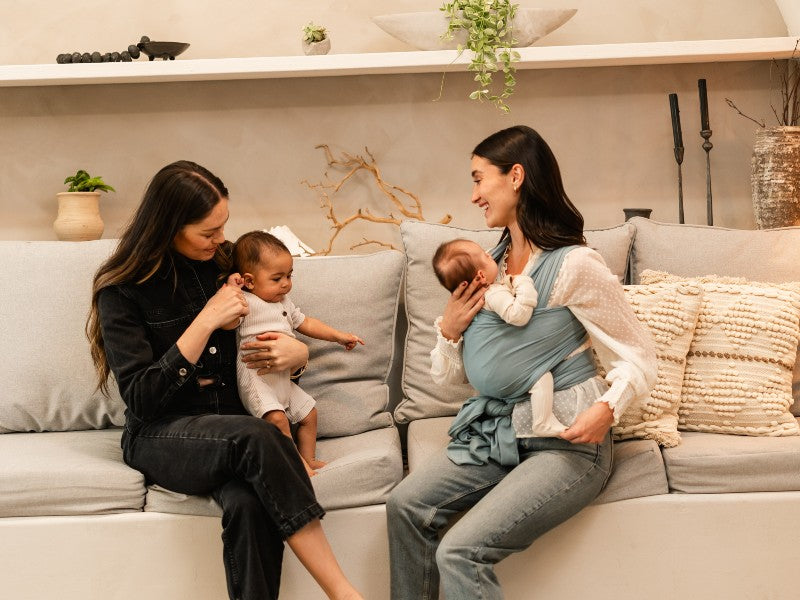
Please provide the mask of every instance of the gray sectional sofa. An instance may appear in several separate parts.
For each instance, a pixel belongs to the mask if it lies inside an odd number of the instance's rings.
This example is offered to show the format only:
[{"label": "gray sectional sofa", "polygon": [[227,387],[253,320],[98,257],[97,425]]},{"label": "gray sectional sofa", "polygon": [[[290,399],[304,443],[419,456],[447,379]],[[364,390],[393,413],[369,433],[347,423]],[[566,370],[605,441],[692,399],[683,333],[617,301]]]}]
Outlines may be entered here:
[{"label": "gray sectional sofa", "polygon": [[[113,239],[93,242],[0,242],[0,262],[5,281],[0,296],[3,349],[0,409],[0,569],[5,597],[19,599],[226,599],[221,553],[219,508],[211,499],[181,495],[153,486],[122,462],[119,444],[123,408],[119,396],[105,398],[95,391],[84,328],[93,271],[112,249]],[[615,471],[595,504],[497,567],[507,598],[555,597],[560,598],[795,598],[794,547],[800,536],[800,439],[786,422],[790,401],[774,392],[765,426],[752,425],[753,436],[709,433],[685,414],[641,407],[642,418],[679,431],[680,444],[660,448],[649,422],[622,432],[619,437],[639,436],[615,443]],[[293,299],[307,313],[359,334],[367,345],[347,354],[335,345],[308,339],[312,358],[302,385],[317,398],[320,416],[319,455],[330,464],[311,480],[327,513],[323,523],[341,563],[367,599],[388,599],[388,561],[384,501],[403,474],[403,449],[407,450],[407,468],[413,470],[446,444],[446,429],[460,402],[470,395],[469,386],[440,388],[427,375],[433,320],[447,299],[428,266],[434,247],[447,238],[470,237],[490,247],[499,233],[406,221],[401,228],[405,252],[297,259]],[[684,277],[722,275],[762,282],[800,282],[800,228],[765,231],[740,231],[700,226],[666,224],[637,218],[618,227],[587,232],[587,237],[621,281],[637,284],[654,270]],[[323,594],[287,551],[281,598],[323,598]],[[703,288],[705,310],[715,282],[699,280],[686,284]],[[787,394],[800,395],[800,372],[794,359],[795,373]],[[705,335],[697,315],[694,337]],[[746,285],[740,280],[719,285]],[[779,293],[794,294],[791,285]]]}]

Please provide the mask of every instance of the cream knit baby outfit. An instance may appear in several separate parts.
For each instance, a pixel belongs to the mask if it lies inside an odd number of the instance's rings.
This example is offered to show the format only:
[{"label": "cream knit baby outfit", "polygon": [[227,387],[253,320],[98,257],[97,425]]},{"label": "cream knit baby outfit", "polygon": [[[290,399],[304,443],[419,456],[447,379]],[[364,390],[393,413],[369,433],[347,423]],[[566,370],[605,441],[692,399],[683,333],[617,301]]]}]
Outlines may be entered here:
[{"label": "cream knit baby outfit", "polygon": [[[294,424],[300,421],[315,407],[315,400],[292,381],[288,370],[268,373],[259,376],[254,369],[248,368],[241,360],[241,349],[237,363],[237,377],[240,396],[244,405],[253,416],[262,417],[267,412],[275,410],[284,411],[289,421]],[[237,330],[237,348],[243,343],[256,340],[256,335],[266,332],[279,332],[295,337],[294,330],[304,322],[305,316],[286,296],[281,302],[267,302],[248,291],[245,295],[248,301],[249,313],[242,320]]]}]

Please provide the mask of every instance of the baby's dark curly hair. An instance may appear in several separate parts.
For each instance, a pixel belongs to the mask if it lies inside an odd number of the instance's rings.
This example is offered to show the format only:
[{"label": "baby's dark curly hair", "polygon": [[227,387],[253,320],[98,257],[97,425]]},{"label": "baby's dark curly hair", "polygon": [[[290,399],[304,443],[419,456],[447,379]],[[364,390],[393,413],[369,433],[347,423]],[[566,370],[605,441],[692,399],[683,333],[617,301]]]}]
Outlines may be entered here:
[{"label": "baby's dark curly hair", "polygon": [[234,245],[232,253],[233,272],[243,273],[252,272],[261,261],[264,252],[274,255],[282,253],[291,253],[283,242],[275,236],[264,231],[256,230],[244,234],[238,238]]}]

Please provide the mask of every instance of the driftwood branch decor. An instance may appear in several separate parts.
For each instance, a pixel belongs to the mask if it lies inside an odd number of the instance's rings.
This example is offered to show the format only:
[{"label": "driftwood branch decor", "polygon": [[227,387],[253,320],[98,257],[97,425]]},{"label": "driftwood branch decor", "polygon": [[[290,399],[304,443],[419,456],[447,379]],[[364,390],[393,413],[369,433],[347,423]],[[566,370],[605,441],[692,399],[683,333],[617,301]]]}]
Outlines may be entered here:
[{"label": "driftwood branch decor", "polygon": [[[372,153],[365,147],[365,155],[353,155],[343,151],[339,157],[334,156],[328,144],[321,144],[315,147],[324,151],[328,168],[338,170],[344,173],[337,181],[330,180],[326,170],[325,175],[327,182],[312,183],[304,179],[302,183],[319,195],[321,207],[326,211],[326,217],[331,223],[332,232],[327,248],[316,253],[321,256],[330,254],[335,240],[346,227],[356,221],[362,221],[399,226],[404,218],[424,221],[421,201],[417,195],[399,186],[388,183],[383,179],[381,172]],[[385,195],[391,205],[387,215],[375,215],[367,208],[360,208],[354,213],[344,218],[338,217],[335,210],[334,201],[347,182],[360,172],[368,172],[381,193]],[[350,250],[369,245],[377,245],[384,248],[397,249],[390,243],[365,238],[360,242],[352,246]],[[451,222],[452,216],[447,213],[438,223],[445,224]],[[397,211],[400,216],[396,216],[392,210]]]}]

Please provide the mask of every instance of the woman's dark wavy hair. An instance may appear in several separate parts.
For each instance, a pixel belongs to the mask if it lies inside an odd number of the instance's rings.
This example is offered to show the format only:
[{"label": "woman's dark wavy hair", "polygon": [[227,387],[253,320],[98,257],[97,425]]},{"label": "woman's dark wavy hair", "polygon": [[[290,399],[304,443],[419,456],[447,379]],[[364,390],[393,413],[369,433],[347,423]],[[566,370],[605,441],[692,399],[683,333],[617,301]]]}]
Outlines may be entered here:
[{"label": "woman's dark wavy hair", "polygon": [[[494,133],[478,144],[471,154],[485,159],[500,169],[503,174],[507,174],[515,164],[520,164],[526,173],[520,189],[520,198],[517,208],[517,220],[527,240],[539,247],[547,250],[572,245],[585,245],[586,241],[583,233],[584,219],[565,193],[559,167],[553,152],[538,132],[528,126],[518,125]],[[509,235],[507,228],[501,237],[501,241]]]},{"label": "woman's dark wavy hair", "polygon": [[[98,305],[99,294],[104,288],[125,283],[142,283],[154,275],[165,262],[173,263],[173,255],[170,250],[175,237],[184,226],[202,221],[221,200],[228,197],[228,191],[220,179],[203,167],[193,162],[182,160],[163,167],[150,181],[141,203],[123,232],[116,248],[109,258],[101,265],[94,276],[91,307],[86,326],[86,331],[98,379],[98,388],[107,394],[110,369],[107,360],[99,322]],[[224,273],[230,269],[230,243],[223,243],[213,258]]]}]

